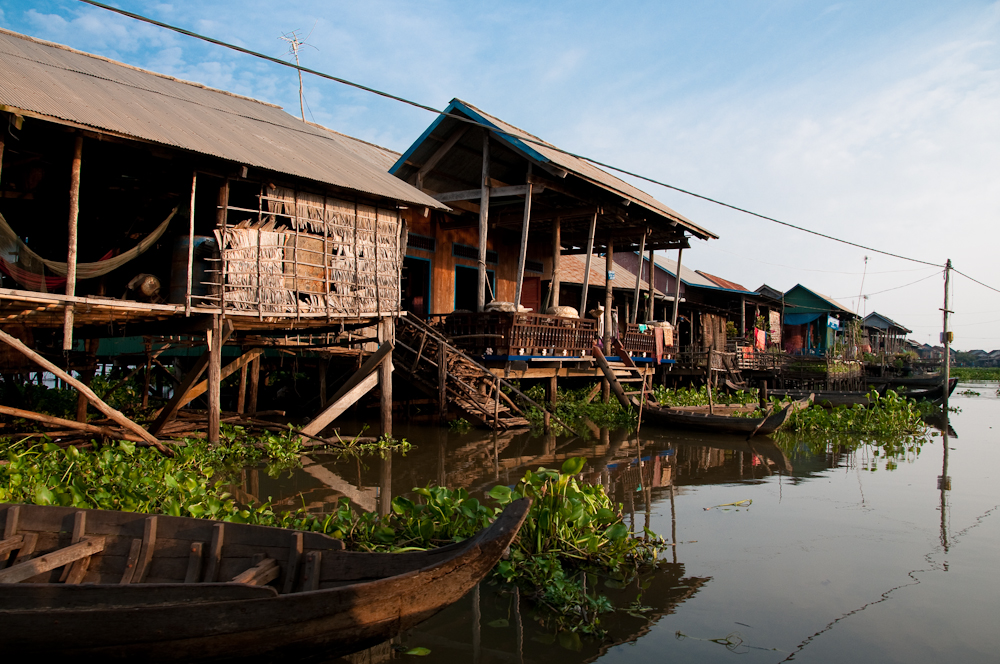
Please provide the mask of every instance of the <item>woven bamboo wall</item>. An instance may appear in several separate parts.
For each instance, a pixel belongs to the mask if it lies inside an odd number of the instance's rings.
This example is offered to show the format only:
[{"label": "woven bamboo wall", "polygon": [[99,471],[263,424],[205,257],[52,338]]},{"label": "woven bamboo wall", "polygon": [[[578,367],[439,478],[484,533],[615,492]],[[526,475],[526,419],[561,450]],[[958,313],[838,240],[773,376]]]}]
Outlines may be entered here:
[{"label": "woven bamboo wall", "polygon": [[262,189],[260,210],[256,220],[250,219],[226,227],[221,233],[225,308],[273,314],[327,314],[336,317],[394,311],[399,307],[400,251],[400,219],[397,211],[281,188]]}]

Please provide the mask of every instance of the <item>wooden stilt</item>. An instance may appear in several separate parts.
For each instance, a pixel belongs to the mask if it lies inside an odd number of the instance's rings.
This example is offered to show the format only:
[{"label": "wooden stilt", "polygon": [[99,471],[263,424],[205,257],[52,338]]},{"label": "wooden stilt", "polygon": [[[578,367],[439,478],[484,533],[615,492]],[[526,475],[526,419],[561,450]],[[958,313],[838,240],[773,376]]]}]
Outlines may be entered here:
[{"label": "wooden stilt", "polygon": [[240,377],[237,401],[237,413],[243,415],[245,411],[247,380],[248,367],[246,363],[240,367]]},{"label": "wooden stilt", "polygon": [[209,355],[207,385],[208,397],[208,423],[207,438],[210,445],[218,444],[220,435],[221,394],[222,348],[224,344],[222,328],[222,317],[216,314],[213,318],[213,324],[209,341]]},{"label": "wooden stilt", "polygon": [[[65,294],[71,296],[75,294],[78,240],[79,195],[80,189],[83,135],[76,135],[74,142],[74,149],[72,161],[69,200],[68,245]],[[74,307],[73,303],[67,303],[64,312],[63,343],[63,350],[68,351],[72,349],[73,343]]]},{"label": "wooden stilt", "polygon": [[253,416],[257,410],[257,402],[259,386],[260,370],[260,366],[261,360],[259,356],[252,360],[249,366],[248,387],[248,391],[246,409],[246,414]]},{"label": "wooden stilt", "polygon": [[326,404],[327,400],[327,377],[326,372],[327,366],[327,362],[324,357],[319,358],[317,369],[319,386],[319,399],[321,404]]},{"label": "wooden stilt", "polygon": [[681,284],[681,280],[682,258],[683,248],[679,248],[676,270],[673,309],[671,319],[671,324],[675,335],[677,334],[676,330],[679,307]]},{"label": "wooden stilt", "polygon": [[391,510],[392,490],[392,456],[389,452],[381,459],[380,468],[379,493],[378,514],[383,516],[389,514]]},{"label": "wooden stilt", "polygon": [[[381,433],[384,438],[392,438],[392,360],[391,354],[379,365],[380,407]],[[381,322],[381,335],[383,344],[391,347],[394,334],[393,319],[387,318]]]},{"label": "wooden stilt", "polygon": [[[81,393],[77,392],[76,419],[79,422],[87,422],[87,398]],[[80,372],[80,381],[89,386],[96,373],[96,366],[93,368],[88,368]],[[88,360],[95,355],[98,347],[99,339],[88,339],[85,346],[88,356]]]},{"label": "wooden stilt", "polygon": [[[612,331],[612,310],[613,303],[612,274],[614,265],[613,260],[613,237],[609,236],[606,247],[605,276],[605,295],[603,321],[603,333],[602,340],[604,353],[611,354],[611,339],[615,337]],[[602,393],[603,403],[610,402],[611,382],[606,378],[602,386]]]},{"label": "wooden stilt", "polygon": [[[654,250],[650,248],[648,259],[648,300],[645,319],[647,323],[655,319],[655,308],[654,291],[655,273]],[[676,331],[673,333],[676,335]]]},{"label": "wooden stilt", "polygon": [[374,373],[391,355],[393,346],[392,342],[385,342],[332,397],[333,402],[329,405],[303,428],[301,432],[309,436],[316,436],[334,420],[361,397],[372,389],[378,383],[378,376]]},{"label": "wooden stilt", "polygon": [[447,352],[445,344],[438,341],[438,347],[437,362],[438,374],[437,379],[438,383],[438,395],[439,417],[442,422],[446,421],[448,406],[446,396],[447,370]]}]

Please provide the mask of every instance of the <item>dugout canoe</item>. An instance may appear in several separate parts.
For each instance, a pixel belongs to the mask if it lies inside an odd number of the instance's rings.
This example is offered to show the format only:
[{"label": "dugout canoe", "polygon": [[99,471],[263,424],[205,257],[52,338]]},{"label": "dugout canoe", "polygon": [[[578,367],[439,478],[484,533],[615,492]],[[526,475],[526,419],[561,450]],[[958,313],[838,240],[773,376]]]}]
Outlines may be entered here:
[{"label": "dugout canoe", "polygon": [[0,504],[4,536],[0,551],[0,650],[7,657],[85,656],[86,660],[181,661],[239,661],[328,659],[377,644],[417,624],[464,596],[490,571],[516,536],[531,503],[523,498],[509,505],[491,526],[466,541],[433,550],[393,554],[345,551],[341,541],[316,533],[178,517],[47,506]]}]

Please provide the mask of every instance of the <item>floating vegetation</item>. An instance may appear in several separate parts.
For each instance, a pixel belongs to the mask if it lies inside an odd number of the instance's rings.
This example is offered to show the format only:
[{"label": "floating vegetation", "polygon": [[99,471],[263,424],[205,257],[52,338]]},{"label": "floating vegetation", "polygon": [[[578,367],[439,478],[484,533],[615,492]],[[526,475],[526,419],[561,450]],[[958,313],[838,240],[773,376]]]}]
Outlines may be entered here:
[{"label": "floating vegetation", "polygon": [[[959,392],[960,395],[970,397],[977,397],[982,396],[980,392],[971,389],[967,389]],[[997,391],[1000,392],[1000,389]]]},{"label": "floating vegetation", "polygon": [[[596,385],[575,390],[557,390],[555,416],[570,425],[588,421],[600,427],[621,428],[631,428],[637,419],[634,410],[623,408],[617,399],[611,398],[608,403],[603,403],[597,394],[595,399],[595,390],[600,385]],[[541,410],[532,406],[525,405],[525,416],[536,430],[543,425],[545,413]],[[535,385],[524,393],[539,404],[546,399],[543,385]],[[562,432],[558,422],[549,423],[557,433]],[[589,429],[585,426],[577,427],[579,432],[585,434]]]},{"label": "floating vegetation", "polygon": [[237,472],[246,465],[266,461],[271,473],[280,473],[300,462],[301,442],[294,434],[269,436],[248,445],[239,427],[224,428],[223,444],[214,447],[193,438],[171,458],[127,442],[99,445],[93,449],[63,448],[51,443],[30,445],[20,442],[0,442],[0,502],[33,503],[207,518],[232,522],[288,527],[325,533],[343,540],[349,549],[371,551],[404,551],[430,548],[465,540],[490,524],[504,506],[525,495],[534,501],[524,527],[509,556],[496,567],[494,581],[516,587],[540,607],[539,620],[549,628],[601,635],[599,614],[614,610],[609,600],[588,587],[588,574],[596,574],[623,585],[656,562],[658,553],[668,545],[649,530],[634,538],[623,520],[621,505],[615,505],[600,486],[579,482],[575,477],[585,466],[584,458],[568,459],[559,471],[542,468],[528,472],[514,487],[496,486],[488,495],[496,504],[488,507],[465,490],[431,486],[414,489],[416,500],[397,495],[387,516],[355,512],[348,499],[342,499],[332,514],[322,516],[299,511],[275,513],[269,502],[250,506],[238,503],[231,493]]},{"label": "floating vegetation", "polygon": [[915,401],[898,395],[893,391],[888,391],[884,397],[873,390],[869,394],[869,405],[840,406],[830,409],[814,406],[794,412],[785,424],[784,429],[790,431],[815,431],[896,436],[901,435],[915,435],[925,432],[926,426],[921,418],[924,413]]},{"label": "floating vegetation", "polygon": [[[668,388],[661,386],[657,386],[654,391],[654,395],[660,405],[666,407],[695,406],[708,406],[709,402],[707,387]],[[712,402],[717,405],[744,404],[754,404],[759,402],[758,390],[754,389],[729,393],[723,390],[712,390]]]},{"label": "floating vegetation", "polygon": [[959,367],[951,366],[949,372],[950,378],[957,378],[961,381],[1000,381],[1000,367]]}]

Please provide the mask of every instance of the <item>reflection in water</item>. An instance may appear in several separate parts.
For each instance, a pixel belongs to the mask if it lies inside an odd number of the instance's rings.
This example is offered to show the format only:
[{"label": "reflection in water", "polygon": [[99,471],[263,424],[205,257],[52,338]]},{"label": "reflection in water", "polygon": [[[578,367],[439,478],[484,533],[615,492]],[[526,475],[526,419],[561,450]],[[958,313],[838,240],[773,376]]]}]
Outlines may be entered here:
[{"label": "reflection in water", "polygon": [[[769,662],[806,650],[816,661],[837,662],[835,644],[850,641],[864,626],[886,620],[884,615],[907,611],[915,589],[929,573],[948,570],[948,556],[971,547],[957,547],[958,540],[993,512],[977,507],[975,523],[958,532],[951,532],[952,484],[949,472],[961,478],[962,454],[950,455],[954,431],[946,417],[940,422],[941,438],[925,440],[923,457],[911,448],[882,448],[847,437],[754,439],[750,443],[730,436],[664,431],[644,426],[640,435],[602,429],[589,439],[509,433],[457,432],[439,428],[401,427],[397,433],[417,446],[403,457],[346,460],[314,453],[303,470],[278,479],[248,472],[242,491],[315,511],[326,511],[343,495],[360,508],[386,511],[390,498],[429,483],[465,489],[480,500],[495,484],[514,485],[528,469],[557,468],[569,457],[587,457],[582,479],[600,485],[625,510],[625,521],[640,537],[648,527],[672,543],[654,570],[622,588],[591,578],[587,586],[607,596],[619,610],[601,617],[608,641],[551,634],[537,620],[532,600],[483,581],[478,590],[395,641],[400,648],[425,647],[433,652],[421,662],[451,661],[576,663],[598,659],[618,644],[633,642],[652,631],[638,646],[663,657],[699,661],[716,656],[701,647],[721,651],[719,659],[733,656],[716,645],[672,638],[677,629],[696,636],[719,636],[739,628],[751,642],[781,648]],[[753,511],[702,511],[707,506],[753,497]],[[382,661],[401,658],[385,645],[353,661]],[[963,414],[959,427],[970,445],[977,440],[969,418]],[[927,539],[913,539],[914,523],[926,530]],[[794,594],[779,594],[790,579],[796,584]],[[943,455],[927,454],[940,439]],[[876,603],[892,609],[865,611]],[[740,541],[738,551],[723,543]],[[886,635],[897,625],[886,623]]]}]

